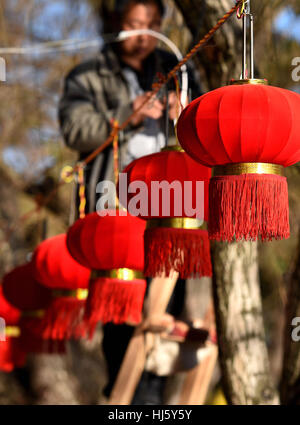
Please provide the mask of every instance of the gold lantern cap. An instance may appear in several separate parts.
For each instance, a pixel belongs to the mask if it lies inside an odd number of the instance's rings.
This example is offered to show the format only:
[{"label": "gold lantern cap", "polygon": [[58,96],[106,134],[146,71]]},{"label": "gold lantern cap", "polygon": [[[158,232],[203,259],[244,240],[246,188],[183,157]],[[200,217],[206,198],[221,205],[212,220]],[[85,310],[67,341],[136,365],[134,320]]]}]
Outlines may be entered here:
[{"label": "gold lantern cap", "polygon": [[236,80],[234,79],[230,80],[229,85],[268,85],[268,80],[266,79],[257,79],[252,78],[248,79],[244,79]]}]

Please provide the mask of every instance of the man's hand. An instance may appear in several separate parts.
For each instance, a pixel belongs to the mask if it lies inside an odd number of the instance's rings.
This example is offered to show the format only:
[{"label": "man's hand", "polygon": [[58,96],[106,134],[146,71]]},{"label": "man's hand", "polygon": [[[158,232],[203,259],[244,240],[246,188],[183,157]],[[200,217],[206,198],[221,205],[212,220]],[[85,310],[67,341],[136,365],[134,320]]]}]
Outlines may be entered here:
[{"label": "man's hand", "polygon": [[[142,107],[143,103],[151,97],[152,92],[148,92],[139,96],[134,100],[133,105],[133,110],[137,112],[131,122],[134,125],[138,125],[147,117],[154,119],[158,119],[161,118],[166,107],[166,100],[162,103],[154,97]],[[168,96],[169,108],[169,116],[170,120],[176,119],[181,111],[181,107],[178,101],[178,98],[175,92],[170,92]]]},{"label": "man's hand", "polygon": [[162,117],[164,109],[164,105],[158,100],[154,97],[150,100],[143,106],[142,106],[145,101],[151,97],[151,92],[148,92],[139,96],[134,100],[133,105],[133,111],[137,111],[136,115],[135,115],[131,121],[132,125],[138,125],[147,117],[155,119],[158,119]]}]

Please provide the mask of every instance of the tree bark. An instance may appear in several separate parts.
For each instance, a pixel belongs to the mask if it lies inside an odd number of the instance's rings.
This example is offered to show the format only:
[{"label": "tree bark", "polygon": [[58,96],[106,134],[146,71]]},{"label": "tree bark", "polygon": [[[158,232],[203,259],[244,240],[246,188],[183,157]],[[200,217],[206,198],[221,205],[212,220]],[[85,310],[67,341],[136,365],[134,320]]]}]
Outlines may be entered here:
[{"label": "tree bark", "polygon": [[[239,78],[241,71],[242,55],[242,41],[241,22],[233,15],[217,32],[204,48],[200,50],[196,57],[196,62],[202,72],[206,87],[204,88],[211,90],[227,84],[233,78]],[[174,0],[193,36],[194,42],[203,37],[217,22],[222,16],[232,8],[233,4],[232,0]]]},{"label": "tree bark", "polygon": [[[278,397],[271,379],[268,355],[265,339],[265,333],[262,314],[262,305],[259,285],[257,253],[257,243],[242,242],[230,244],[224,243],[215,243],[213,253],[214,273],[213,286],[220,354],[220,360],[227,399],[230,404],[278,404]],[[241,59],[242,41],[241,22],[232,16],[218,31],[206,47],[200,50],[197,56],[197,63],[204,73],[208,91],[228,83],[231,78],[239,78],[241,71]],[[176,5],[182,13],[186,23],[194,37],[194,41],[204,36],[232,6],[232,0],[175,0]]]},{"label": "tree bark", "polygon": [[282,374],[281,383],[281,403],[287,405],[300,405],[300,342],[292,339],[292,332],[294,328],[291,321],[296,317],[300,317],[300,284],[299,286],[300,278],[300,233],[299,235],[299,243],[298,254],[296,258],[296,263],[290,280],[290,284],[288,300],[286,311],[286,321],[284,339],[284,353]]},{"label": "tree bark", "polygon": [[30,355],[27,362],[27,366],[30,373],[30,387],[33,394],[33,399],[32,404],[37,405],[72,405],[81,404],[78,395],[78,383],[76,378],[69,369],[67,356],[52,354],[40,354],[38,355]]},{"label": "tree bark", "polygon": [[278,396],[271,378],[269,361],[265,338],[261,299],[258,275],[257,243],[253,242],[224,243],[220,242],[214,244],[213,251],[213,288],[220,360],[223,376],[224,389],[228,403],[236,405],[279,404]]}]

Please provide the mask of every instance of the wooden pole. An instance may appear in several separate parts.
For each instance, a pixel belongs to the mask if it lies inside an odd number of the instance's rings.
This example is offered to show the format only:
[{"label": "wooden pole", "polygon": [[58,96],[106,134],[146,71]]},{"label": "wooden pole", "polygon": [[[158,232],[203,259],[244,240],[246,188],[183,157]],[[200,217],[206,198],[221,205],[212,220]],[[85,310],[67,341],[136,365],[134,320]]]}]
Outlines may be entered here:
[{"label": "wooden pole", "polygon": [[148,306],[147,316],[141,325],[136,329],[132,338],[129,344],[123,361],[108,403],[110,405],[129,405],[133,398],[137,386],[144,369],[148,346],[146,349],[145,338],[145,330],[150,319],[156,316],[160,316],[165,313],[167,307],[178,278],[178,273],[173,273],[171,277],[167,278],[154,278],[151,283],[147,302]]}]

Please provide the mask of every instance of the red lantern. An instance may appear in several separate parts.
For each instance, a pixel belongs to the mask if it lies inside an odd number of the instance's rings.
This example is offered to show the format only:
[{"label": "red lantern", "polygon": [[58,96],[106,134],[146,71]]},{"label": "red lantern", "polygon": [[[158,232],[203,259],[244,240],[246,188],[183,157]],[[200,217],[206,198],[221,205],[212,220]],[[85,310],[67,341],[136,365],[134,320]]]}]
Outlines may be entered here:
[{"label": "red lantern", "polygon": [[[132,203],[140,199],[139,209],[141,218],[147,219],[147,229],[144,236],[145,244],[145,275],[153,277],[159,275],[168,275],[173,271],[177,271],[182,279],[194,276],[211,276],[211,270],[210,249],[207,231],[204,229],[208,214],[208,185],[211,173],[209,168],[200,165],[183,152],[180,147],[171,147],[161,152],[139,158],[127,166],[123,172],[127,174],[128,185],[124,188],[120,179],[119,186],[119,194],[120,202],[132,213]],[[143,186],[147,187],[145,197]],[[162,186],[162,190],[158,191],[158,185]],[[138,187],[141,193],[136,194]]]},{"label": "red lantern", "polygon": [[0,330],[0,371],[9,373],[16,368],[23,367],[26,361],[26,353],[21,348],[19,343],[20,331],[18,324],[21,316],[21,312],[13,306],[7,302],[2,293],[2,288],[0,283],[0,318],[4,320],[5,328]]},{"label": "red lantern", "polygon": [[25,352],[40,353],[65,353],[65,346],[64,341],[48,340],[42,338],[41,327],[41,320],[43,317],[46,309],[50,304],[52,297],[50,290],[38,284],[33,275],[33,267],[31,262],[14,269],[3,277],[3,294],[8,302],[18,309],[22,311],[21,318],[19,322],[21,333],[19,340],[20,346]]},{"label": "red lantern", "polygon": [[46,339],[68,339],[72,337],[82,337],[85,333],[84,325],[82,321],[84,310],[85,301],[87,297],[90,274],[90,270],[80,264],[72,258],[67,248],[66,241],[66,235],[62,234],[48,239],[42,242],[35,250],[32,260],[33,270],[34,276],[39,283],[52,290],[52,300],[46,311],[43,321],[43,337]]},{"label": "red lantern", "polygon": [[143,242],[143,235],[145,228],[144,221],[120,211],[105,211],[109,215],[101,216],[96,213],[89,214],[85,218],[78,220],[69,230],[67,238],[67,246],[74,259],[83,265],[93,270],[86,307],[86,318],[90,325],[92,333],[97,321],[119,323],[123,323],[129,320],[136,323],[140,322],[146,283],[141,273],[144,265]]},{"label": "red lantern", "polygon": [[209,234],[212,239],[229,241],[245,239],[257,240],[260,236],[262,240],[280,239],[290,237],[287,181],[283,175],[283,167],[289,166],[300,160],[300,119],[300,95],[280,88],[264,85],[265,80],[246,80],[230,86],[220,88],[204,95],[192,102],[182,113],[178,122],[178,137],[182,146],[191,157],[206,166],[214,167],[214,175],[210,183],[210,199]]}]

